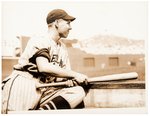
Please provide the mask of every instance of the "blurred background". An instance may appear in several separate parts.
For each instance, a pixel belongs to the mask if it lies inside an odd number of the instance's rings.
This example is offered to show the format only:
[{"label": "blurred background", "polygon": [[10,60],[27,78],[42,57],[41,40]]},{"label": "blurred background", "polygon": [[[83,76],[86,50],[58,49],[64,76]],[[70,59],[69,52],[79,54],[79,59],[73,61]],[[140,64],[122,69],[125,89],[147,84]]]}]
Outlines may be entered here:
[{"label": "blurred background", "polygon": [[[76,17],[75,21],[71,23],[72,29],[67,39],[61,39],[66,44],[69,54],[72,69],[78,72],[83,73],[91,77],[129,72],[136,71],[139,75],[138,79],[133,81],[141,84],[145,83],[145,63],[146,47],[148,36],[148,5],[146,1],[105,1],[107,2],[102,1],[98,2],[99,1],[71,1],[56,2],[54,1],[50,2],[46,1],[30,2],[18,2],[2,1],[2,19],[2,34],[1,38],[2,60],[2,80],[12,72],[14,64],[17,64],[18,59],[22,53],[29,39],[34,36],[43,36],[47,33],[46,17],[49,11],[58,8],[66,10],[72,16]],[[91,103],[87,102],[87,106],[92,107],[127,107],[132,105],[130,103],[123,105],[119,105],[115,102],[110,104],[105,104],[96,106],[95,102],[91,101]],[[140,89],[138,95],[142,96],[136,101],[133,106],[145,106],[145,100],[142,98],[145,96],[144,91]],[[92,91],[89,96],[93,95],[95,90],[90,90]],[[116,92],[112,95],[116,94]],[[89,101],[89,97],[87,101]]]}]

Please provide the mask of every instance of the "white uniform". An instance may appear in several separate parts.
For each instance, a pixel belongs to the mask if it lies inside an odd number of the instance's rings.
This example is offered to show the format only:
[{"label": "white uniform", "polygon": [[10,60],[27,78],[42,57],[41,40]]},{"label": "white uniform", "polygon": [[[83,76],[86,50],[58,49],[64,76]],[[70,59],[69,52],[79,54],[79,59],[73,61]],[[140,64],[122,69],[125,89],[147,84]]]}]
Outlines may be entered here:
[{"label": "white uniform", "polygon": [[[83,99],[85,97],[85,93],[82,87],[78,86],[74,87],[61,89],[56,88],[50,89],[52,88],[47,88],[46,91],[42,92],[35,89],[35,85],[36,83],[41,81],[45,83],[46,82],[51,82],[56,81],[56,77],[52,77],[46,74],[41,74],[39,73],[37,68],[35,58],[41,56],[47,58],[49,62],[62,68],[69,69],[70,69],[70,67],[67,50],[64,44],[61,41],[58,45],[52,40],[47,37],[43,38],[34,38],[30,39],[25,49],[18,62],[18,65],[15,66],[15,71],[8,77],[8,81],[6,80],[5,79],[6,83],[4,84],[3,91],[3,97],[2,95],[3,100],[2,109],[3,113],[8,113],[6,112],[10,110],[19,111],[32,109],[36,109],[38,104],[40,108],[41,107],[45,107],[42,109],[61,109],[68,108],[68,106],[71,108],[75,108]],[[66,101],[61,103],[57,103],[59,100]],[[47,103],[50,104],[48,108]],[[62,106],[63,104],[65,105],[67,106]],[[68,104],[66,104],[66,102],[68,102]]]}]

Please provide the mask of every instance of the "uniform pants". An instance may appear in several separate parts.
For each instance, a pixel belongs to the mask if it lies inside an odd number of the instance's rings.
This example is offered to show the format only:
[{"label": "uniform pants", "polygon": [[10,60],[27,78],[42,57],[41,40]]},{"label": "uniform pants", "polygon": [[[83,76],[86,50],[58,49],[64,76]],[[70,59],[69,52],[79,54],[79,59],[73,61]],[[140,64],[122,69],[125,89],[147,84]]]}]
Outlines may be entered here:
[{"label": "uniform pants", "polygon": [[85,94],[84,89],[80,86],[76,86],[68,88],[46,88],[45,91],[37,90],[35,85],[37,84],[35,83],[39,83],[39,80],[35,78],[33,78],[33,76],[27,72],[17,71],[15,71],[8,77],[9,79],[4,85],[2,92],[2,113],[7,113],[7,111],[24,111],[36,109],[45,109],[43,108],[50,109],[63,109],[74,108],[84,100]]}]

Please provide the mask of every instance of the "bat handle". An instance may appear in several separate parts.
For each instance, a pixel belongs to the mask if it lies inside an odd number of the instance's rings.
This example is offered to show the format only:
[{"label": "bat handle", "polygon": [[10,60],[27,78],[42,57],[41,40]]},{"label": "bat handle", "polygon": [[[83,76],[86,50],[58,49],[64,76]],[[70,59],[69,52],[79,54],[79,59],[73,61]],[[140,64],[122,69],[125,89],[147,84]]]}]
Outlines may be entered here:
[{"label": "bat handle", "polygon": [[44,84],[36,83],[36,85],[35,85],[37,89],[40,88],[49,87],[53,87],[66,86],[69,84],[67,83],[69,82],[66,81],[62,82],[50,83]]}]

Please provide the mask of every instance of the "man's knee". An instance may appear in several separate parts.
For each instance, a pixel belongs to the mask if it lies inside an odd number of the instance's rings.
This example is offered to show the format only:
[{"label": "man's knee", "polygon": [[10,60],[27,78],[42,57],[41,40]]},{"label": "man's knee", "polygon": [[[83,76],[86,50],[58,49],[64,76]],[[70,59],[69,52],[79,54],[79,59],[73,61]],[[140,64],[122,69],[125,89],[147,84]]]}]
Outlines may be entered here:
[{"label": "man's knee", "polygon": [[75,93],[78,94],[79,94],[80,97],[84,98],[86,94],[85,93],[84,89],[80,86],[77,86],[73,88]]},{"label": "man's knee", "polygon": [[80,86],[74,86],[76,87],[67,88],[65,93],[68,94],[74,94],[76,96],[81,96],[79,97],[83,98],[85,97],[85,93],[84,89]]},{"label": "man's knee", "polygon": [[63,98],[67,100],[71,107],[71,108],[75,108],[78,104],[82,102],[85,96],[85,92],[83,88],[80,86],[74,86],[76,87],[66,88],[64,93],[60,95],[63,97]]}]

